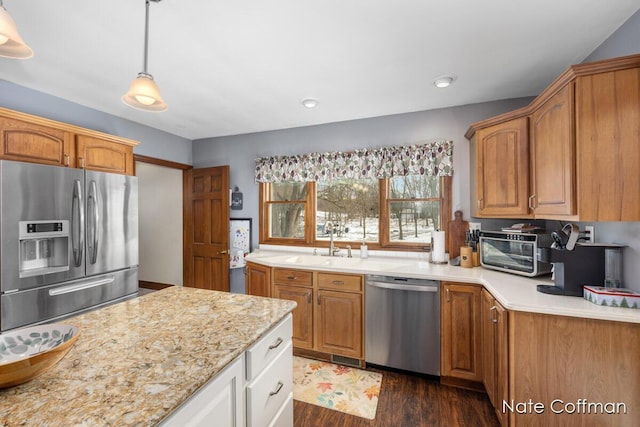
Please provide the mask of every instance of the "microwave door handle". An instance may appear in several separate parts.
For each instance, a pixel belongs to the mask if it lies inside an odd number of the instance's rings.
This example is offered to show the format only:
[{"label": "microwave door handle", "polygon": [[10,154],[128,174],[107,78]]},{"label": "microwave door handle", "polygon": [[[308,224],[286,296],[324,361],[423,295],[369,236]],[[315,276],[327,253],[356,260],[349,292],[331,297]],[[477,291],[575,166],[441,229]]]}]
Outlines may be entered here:
[{"label": "microwave door handle", "polygon": [[75,266],[77,267],[81,266],[83,257],[84,247],[84,237],[85,233],[84,222],[84,208],[82,192],[82,186],[80,180],[75,180],[74,182],[72,202],[72,218],[71,222],[72,244],[72,248]]},{"label": "microwave door handle", "polygon": [[90,261],[91,265],[96,263],[98,248],[98,233],[97,228],[99,220],[98,204],[97,199],[97,189],[95,181],[91,181],[90,186],[87,203],[87,209],[91,208],[91,216],[89,224],[89,232],[88,236],[89,242]]}]

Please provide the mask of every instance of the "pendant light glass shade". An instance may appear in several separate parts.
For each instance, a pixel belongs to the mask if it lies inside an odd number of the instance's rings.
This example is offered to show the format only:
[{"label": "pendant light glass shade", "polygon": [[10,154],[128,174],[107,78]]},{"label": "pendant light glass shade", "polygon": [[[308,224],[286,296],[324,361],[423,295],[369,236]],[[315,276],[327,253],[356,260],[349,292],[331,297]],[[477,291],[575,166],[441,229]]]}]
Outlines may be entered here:
[{"label": "pendant light glass shade", "polygon": [[146,111],[152,111],[159,112],[164,111],[168,108],[161,96],[158,87],[150,74],[141,72],[132,82],[129,91],[122,97],[122,101],[126,104],[134,108]]},{"label": "pendant light glass shade", "polygon": [[3,57],[18,59],[27,59],[33,57],[33,51],[23,40],[18,33],[15,23],[10,15],[3,6],[0,0],[0,56]]},{"label": "pendant light glass shade", "polygon": [[147,73],[148,53],[149,14],[149,7],[150,1],[157,2],[161,0],[145,0],[146,13],[145,18],[145,28],[144,51],[143,71],[139,73],[137,77],[132,82],[129,90],[121,99],[127,105],[140,110],[154,112],[159,112],[167,110],[167,105],[163,100],[160,94],[159,89],[151,74]]}]

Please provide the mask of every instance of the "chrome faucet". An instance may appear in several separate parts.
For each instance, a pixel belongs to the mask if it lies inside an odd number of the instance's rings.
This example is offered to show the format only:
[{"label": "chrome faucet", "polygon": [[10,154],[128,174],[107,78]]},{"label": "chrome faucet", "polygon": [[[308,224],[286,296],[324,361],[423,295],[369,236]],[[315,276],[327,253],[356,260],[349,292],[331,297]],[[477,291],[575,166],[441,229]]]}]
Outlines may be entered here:
[{"label": "chrome faucet", "polygon": [[326,226],[326,230],[330,232],[330,240],[329,251],[328,255],[330,256],[334,256],[336,251],[335,252],[334,243],[334,228],[333,223],[329,222],[327,222]]}]

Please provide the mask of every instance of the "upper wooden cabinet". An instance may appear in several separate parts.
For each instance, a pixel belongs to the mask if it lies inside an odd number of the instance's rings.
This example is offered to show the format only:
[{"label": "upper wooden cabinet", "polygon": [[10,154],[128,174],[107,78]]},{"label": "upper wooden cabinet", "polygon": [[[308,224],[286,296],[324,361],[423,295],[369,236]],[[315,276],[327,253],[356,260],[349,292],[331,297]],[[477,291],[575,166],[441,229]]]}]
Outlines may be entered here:
[{"label": "upper wooden cabinet", "polygon": [[527,118],[518,118],[478,130],[476,138],[476,216],[481,217],[524,217],[528,215],[529,167],[529,148],[527,124]]},{"label": "upper wooden cabinet", "polygon": [[576,113],[577,135],[578,205],[580,221],[640,221],[640,64],[634,68],[578,77],[576,87]]},{"label": "upper wooden cabinet", "polygon": [[529,207],[534,213],[536,217],[559,215],[576,215],[575,192],[575,140],[573,83],[569,83],[545,102],[531,114],[530,122],[531,158],[531,192],[529,198]]},{"label": "upper wooden cabinet", "polygon": [[[640,54],[572,66],[561,75],[527,107],[472,124],[466,135],[475,145],[476,186],[472,195],[472,203],[476,208],[475,216],[502,218],[535,218],[588,221],[640,221],[640,175],[637,170],[640,159],[640,146],[637,139],[640,134]],[[515,157],[516,137],[519,142],[528,141],[529,169],[522,166],[520,157]],[[523,208],[522,190],[528,180],[527,203]],[[529,119],[529,126],[523,133],[517,125]],[[491,146],[502,147],[502,152],[493,152]]]},{"label": "upper wooden cabinet", "polygon": [[22,113],[6,109],[0,108],[0,159],[2,159],[94,170],[131,175],[134,174],[133,148],[138,142]]}]

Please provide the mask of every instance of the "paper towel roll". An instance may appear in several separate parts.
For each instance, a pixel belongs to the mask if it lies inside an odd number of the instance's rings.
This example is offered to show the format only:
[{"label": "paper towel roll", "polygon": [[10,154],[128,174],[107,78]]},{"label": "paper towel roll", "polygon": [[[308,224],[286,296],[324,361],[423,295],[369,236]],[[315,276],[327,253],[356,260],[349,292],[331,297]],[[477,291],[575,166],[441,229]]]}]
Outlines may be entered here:
[{"label": "paper towel roll", "polygon": [[432,232],[432,239],[431,258],[432,262],[436,262],[441,263],[446,261],[445,254],[445,231],[436,231]]}]

